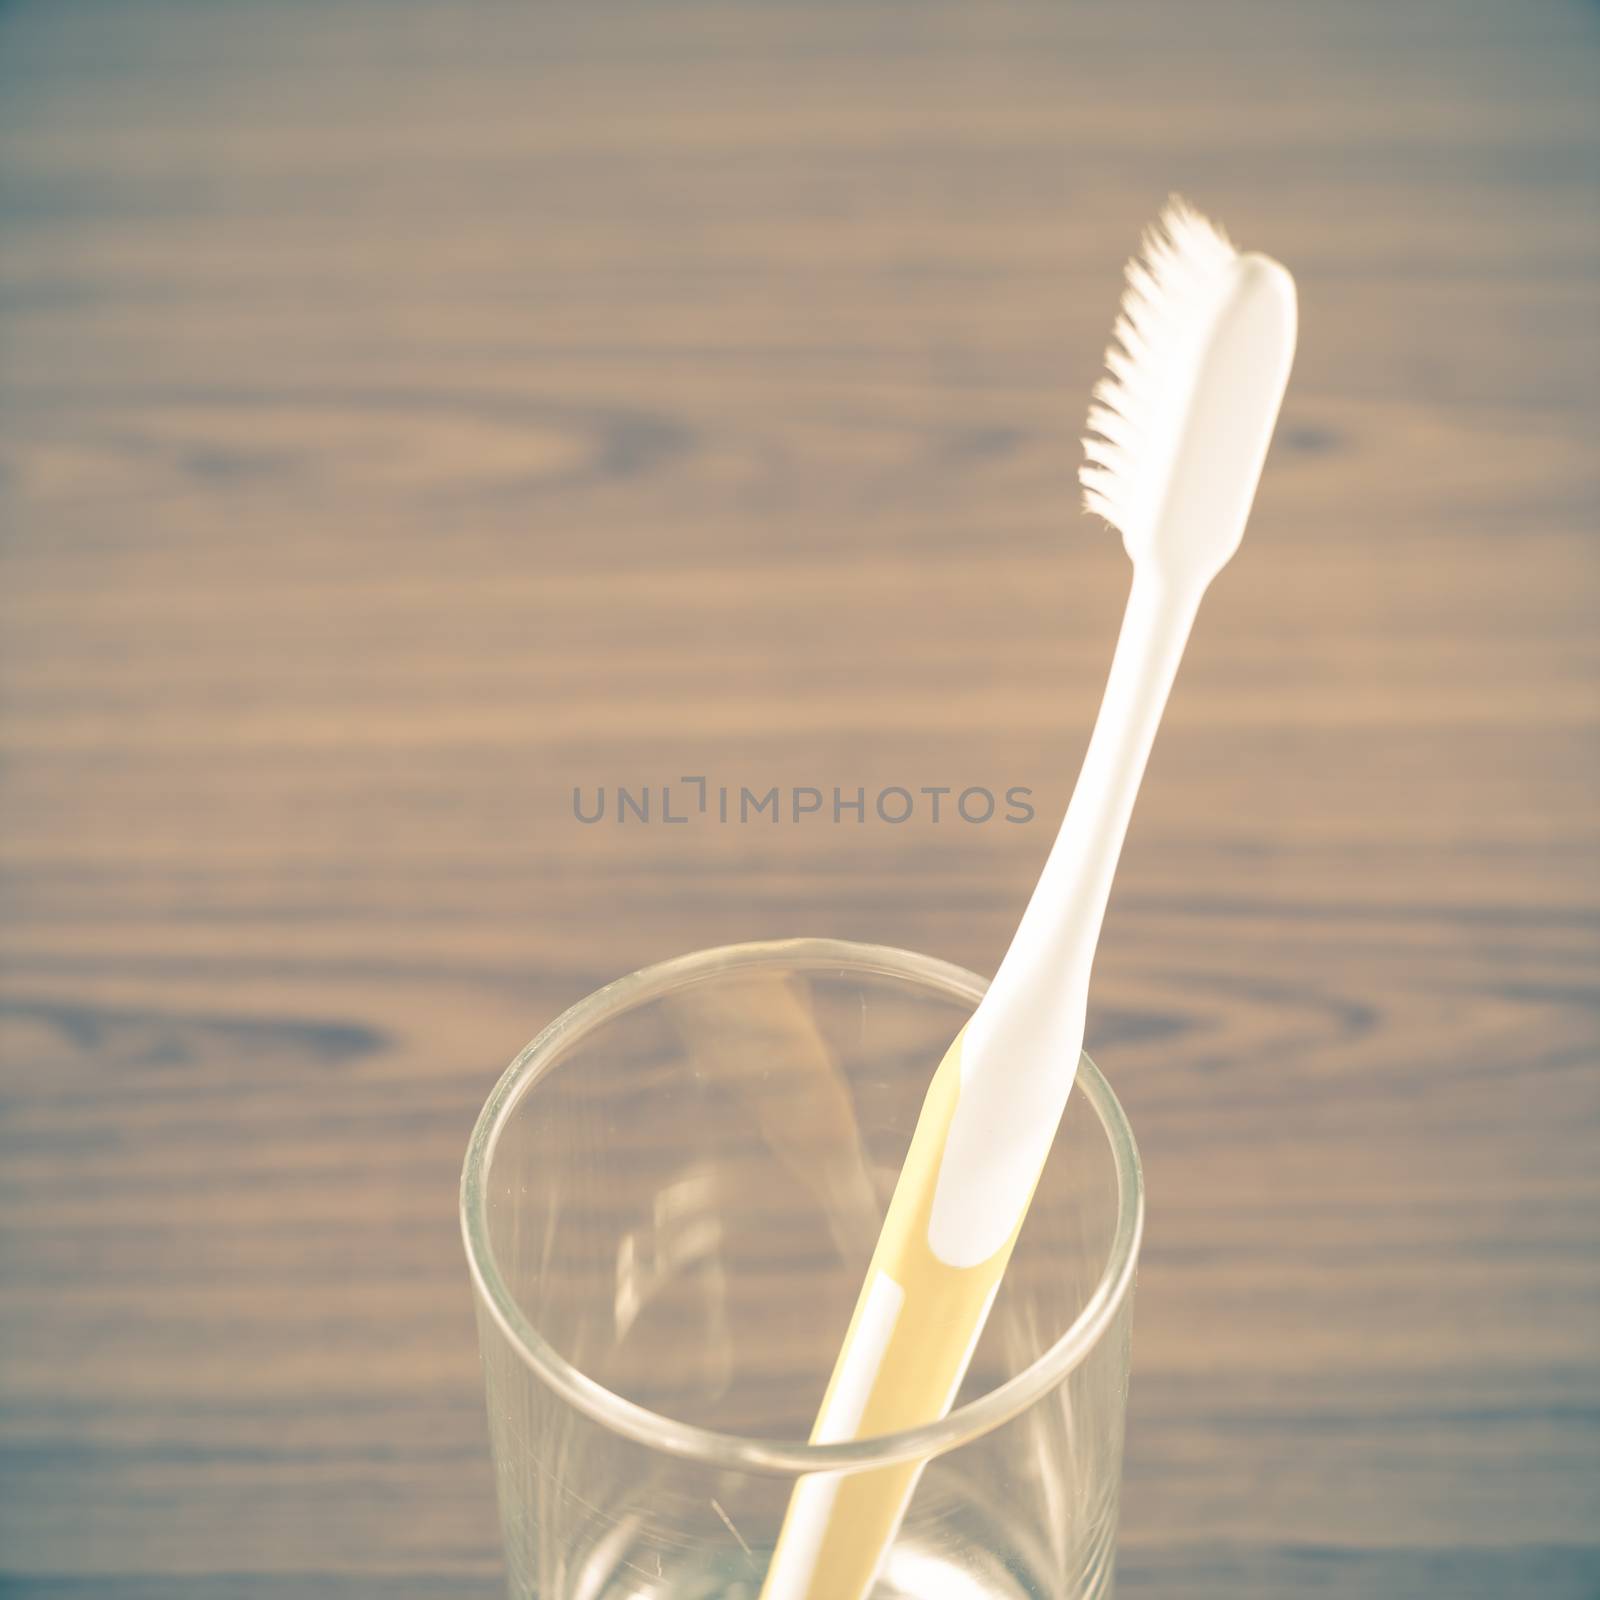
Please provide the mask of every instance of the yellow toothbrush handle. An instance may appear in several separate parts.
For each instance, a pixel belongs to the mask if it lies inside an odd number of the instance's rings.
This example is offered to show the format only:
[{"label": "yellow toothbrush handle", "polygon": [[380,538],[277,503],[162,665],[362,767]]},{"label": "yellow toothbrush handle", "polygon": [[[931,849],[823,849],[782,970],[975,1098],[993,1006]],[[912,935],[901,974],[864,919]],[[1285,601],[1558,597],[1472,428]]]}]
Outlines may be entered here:
[{"label": "yellow toothbrush handle", "polygon": [[[948,1411],[972,1357],[1022,1221],[993,1255],[971,1267],[951,1267],[929,1248],[929,1222],[935,1187],[960,1091],[961,1036],[956,1037],[933,1079],[812,1437],[817,1444],[883,1434],[936,1420]],[[913,1490],[921,1466],[916,1462],[848,1476],[816,1474],[801,1481],[791,1501],[762,1593],[762,1600],[859,1600],[868,1592]]]}]

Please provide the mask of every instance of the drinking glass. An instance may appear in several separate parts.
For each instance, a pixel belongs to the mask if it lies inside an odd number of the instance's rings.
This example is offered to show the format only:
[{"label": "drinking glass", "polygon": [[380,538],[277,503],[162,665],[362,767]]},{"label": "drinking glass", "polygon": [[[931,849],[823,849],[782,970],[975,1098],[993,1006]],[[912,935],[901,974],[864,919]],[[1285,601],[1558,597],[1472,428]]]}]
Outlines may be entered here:
[{"label": "drinking glass", "polygon": [[462,1224],[475,1298],[511,1600],[757,1600],[792,1491],[804,1473],[862,1473],[913,1461],[924,1467],[897,1538],[879,1568],[871,1600],[1096,1600],[1111,1593],[1134,1283],[1144,1207],[1135,1139],[1107,1082],[1084,1056],[1058,1136],[965,1383],[945,1419],[900,1433],[820,1446],[807,1442],[931,1076],[986,986],[980,977],[922,954],[830,940],[800,939],[707,950],[611,982],[558,1018],[517,1058],[490,1096],[473,1133],[462,1180]]}]

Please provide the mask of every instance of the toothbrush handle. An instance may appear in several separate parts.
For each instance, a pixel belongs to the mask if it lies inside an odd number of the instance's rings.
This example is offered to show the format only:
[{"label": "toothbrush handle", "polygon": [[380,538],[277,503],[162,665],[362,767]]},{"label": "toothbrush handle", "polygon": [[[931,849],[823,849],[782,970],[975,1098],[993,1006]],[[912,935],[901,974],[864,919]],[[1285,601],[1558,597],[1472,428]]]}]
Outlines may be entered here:
[{"label": "toothbrush handle", "polygon": [[[878,1435],[934,1421],[948,1413],[968,1367],[1012,1250],[1017,1229],[990,1258],[971,1267],[955,1268],[938,1259],[928,1244],[928,1223],[934,1189],[952,1116],[961,1092],[959,1034],[933,1078],[812,1437],[818,1444]],[[858,1600],[867,1593],[892,1542],[921,1468],[915,1462],[849,1475],[813,1475],[801,1481],[792,1498],[762,1593],[762,1600]]]},{"label": "toothbrush handle", "polygon": [[[950,1048],[933,1079],[812,1438],[820,1443],[884,1434],[936,1420],[949,1410],[972,1357],[1039,1178],[1065,1098],[1060,1063],[1075,1069],[1082,1040],[1084,995],[1112,880],[1140,782],[1205,584],[1174,584],[1137,568],[1100,712],[1067,814],[1010,949],[977,1015]],[[921,1468],[913,1463],[850,1475],[812,1475],[795,1489],[762,1592],[762,1600],[863,1600],[894,1537]],[[934,1210],[947,1151],[952,1156],[939,1217]],[[974,1055],[968,1084],[961,1082],[964,1045]],[[962,1132],[950,1143],[962,1100]]]}]

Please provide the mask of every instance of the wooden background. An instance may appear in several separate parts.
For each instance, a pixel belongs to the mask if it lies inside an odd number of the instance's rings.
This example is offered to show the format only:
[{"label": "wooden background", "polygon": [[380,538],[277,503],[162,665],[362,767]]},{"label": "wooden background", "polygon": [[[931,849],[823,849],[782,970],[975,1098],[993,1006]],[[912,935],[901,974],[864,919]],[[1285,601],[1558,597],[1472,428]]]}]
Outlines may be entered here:
[{"label": "wooden background", "polygon": [[[992,971],[1045,851],[1097,703],[1127,576],[1116,538],[1076,512],[1076,433],[1136,232],[1175,186],[1298,274],[1302,351],[1247,543],[1203,613],[1130,839],[1100,958],[1090,1040],[1141,1133],[1152,1207],[1136,1324],[1121,1593],[1197,1600],[1600,1595],[1600,1101],[1596,423],[1600,11],[1576,0],[1153,4],[192,4],[0,6],[0,866],[0,1592],[9,1600],[269,1600],[493,1596],[498,1542],[454,1187],[470,1121],[505,1060],[558,1010],[616,973],[704,944],[806,931],[888,941]],[[687,775],[736,784],[1031,786],[1035,824],[580,826],[570,792]]]}]

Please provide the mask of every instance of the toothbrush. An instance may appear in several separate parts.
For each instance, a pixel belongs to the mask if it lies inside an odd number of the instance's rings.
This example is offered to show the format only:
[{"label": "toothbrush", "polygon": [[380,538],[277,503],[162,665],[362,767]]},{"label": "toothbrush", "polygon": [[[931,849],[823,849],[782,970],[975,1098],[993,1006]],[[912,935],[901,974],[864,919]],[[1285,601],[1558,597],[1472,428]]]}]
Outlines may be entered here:
[{"label": "toothbrush", "polygon": [[[949,1411],[973,1355],[1063,1113],[1081,1053],[1090,973],[1116,865],[1150,749],[1201,598],[1240,544],[1295,351],[1296,299],[1289,272],[1264,255],[1238,253],[1219,229],[1174,197],[1130,264],[1105,376],[1093,391],[1081,478],[1085,507],[1119,529],[1135,573],[1101,708],[1059,835],[995,979],[936,1071],[812,1436],[817,1444],[882,1434],[934,1421]],[[813,1474],[796,1486],[762,1592],[762,1600],[862,1600],[876,1579],[921,1470],[915,1462],[851,1476]]]}]

